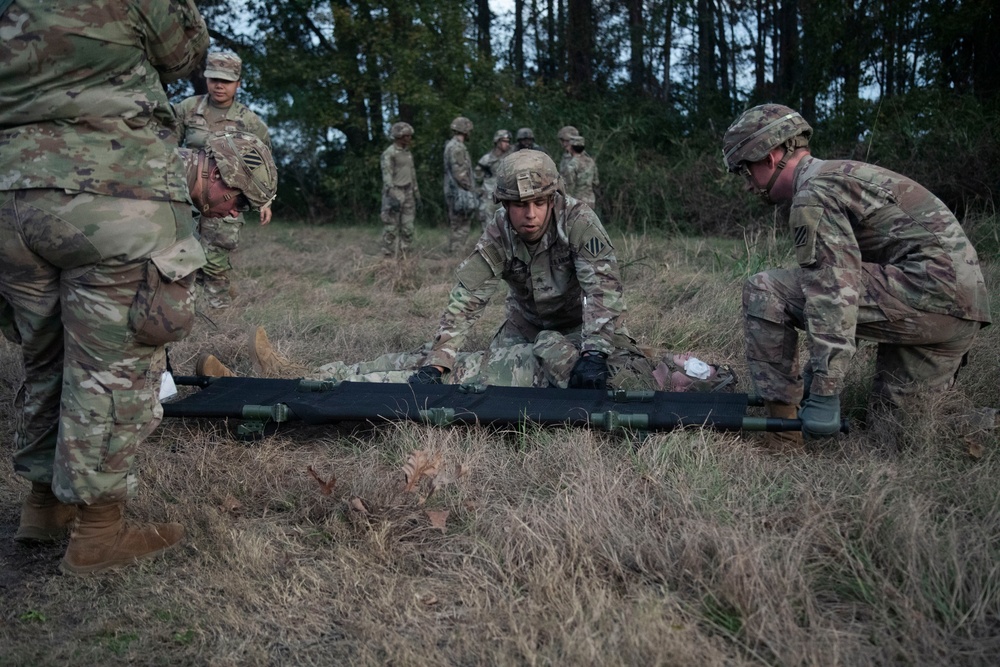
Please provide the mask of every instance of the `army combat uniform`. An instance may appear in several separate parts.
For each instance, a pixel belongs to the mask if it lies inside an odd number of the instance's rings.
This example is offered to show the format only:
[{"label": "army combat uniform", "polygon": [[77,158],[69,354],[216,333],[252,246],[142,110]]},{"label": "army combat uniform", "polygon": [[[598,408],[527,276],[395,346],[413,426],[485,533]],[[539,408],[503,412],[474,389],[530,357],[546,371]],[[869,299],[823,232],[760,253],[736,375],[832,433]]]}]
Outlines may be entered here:
[{"label": "army combat uniform", "polygon": [[443,156],[444,166],[444,191],[450,228],[449,243],[449,252],[461,249],[469,233],[472,219],[478,208],[478,199],[474,192],[473,168],[469,152],[464,142],[453,136],[445,145]]},{"label": "army combat uniform", "polygon": [[596,205],[595,188],[600,185],[597,165],[594,159],[585,151],[581,153],[575,153],[563,162],[560,171],[568,195],[584,202],[592,208]]},{"label": "army combat uniform", "polygon": [[381,212],[380,217],[383,224],[382,249],[385,255],[393,255],[398,236],[399,251],[406,252],[413,243],[416,202],[420,197],[412,154],[409,149],[400,147],[393,143],[382,153],[380,161],[383,182]]},{"label": "army combat uniform", "polygon": [[[528,245],[515,234],[503,208],[487,227],[475,250],[456,270],[457,279],[425,364],[451,369],[468,331],[500,288],[501,280],[509,286],[506,302],[507,319],[493,339],[487,355],[521,343],[534,343],[536,356],[548,361],[543,364],[551,385],[566,387],[570,372],[581,352],[593,351],[609,355],[617,348],[629,349],[635,345],[620,321],[626,309],[613,246],[593,210],[556,192],[552,198],[551,221],[545,234],[537,243]],[[542,332],[560,335],[546,337]]]},{"label": "army combat uniform", "polygon": [[795,169],[789,222],[799,269],[769,271],[751,277],[744,288],[743,301],[748,364],[757,389],[764,399],[796,405],[803,388],[796,372],[797,329],[805,329],[813,378],[810,391],[820,395],[839,395],[858,338],[879,344],[872,397],[899,405],[919,390],[949,388],[979,328],[989,322],[988,298],[977,255],[954,215],[931,193],[911,179],[879,167],[855,161],[820,160],[806,154]]},{"label": "army combat uniform", "polygon": [[[181,145],[186,148],[201,149],[205,147],[208,137],[219,131],[239,131],[255,135],[270,149],[271,143],[267,126],[260,120],[259,116],[245,105],[236,100],[227,108],[220,108],[214,105],[207,94],[187,98],[174,106],[181,128]],[[199,224],[199,234],[207,259],[199,277],[209,298],[210,305],[216,308],[228,306],[231,301],[230,292],[231,284],[229,273],[232,268],[230,254],[238,247],[240,231],[245,223],[245,217],[241,214],[236,217],[209,218],[203,216]],[[232,70],[238,81],[241,64],[237,56],[229,54],[212,53],[209,58],[220,60],[227,71]],[[226,62],[227,58],[235,62]]]},{"label": "army combat uniform", "polygon": [[507,153],[497,155],[493,149],[485,154],[478,160],[475,170],[476,179],[481,184],[479,216],[484,230],[495,214],[500,205],[494,201],[493,194],[496,187],[496,165]]},{"label": "army combat uniform", "polygon": [[162,413],[157,394],[165,360],[163,344],[184,337],[193,320],[193,276],[205,258],[194,232],[184,166],[176,153],[176,123],[162,84],[183,78],[197,66],[210,42],[206,27],[192,2],[137,1],[76,3],[17,0],[0,18],[0,223],[0,292],[13,322],[4,332],[21,346],[26,375],[16,400],[14,469],[19,476],[51,487],[60,502],[74,504],[121,502],[136,489],[134,462],[138,443],[159,424]]}]

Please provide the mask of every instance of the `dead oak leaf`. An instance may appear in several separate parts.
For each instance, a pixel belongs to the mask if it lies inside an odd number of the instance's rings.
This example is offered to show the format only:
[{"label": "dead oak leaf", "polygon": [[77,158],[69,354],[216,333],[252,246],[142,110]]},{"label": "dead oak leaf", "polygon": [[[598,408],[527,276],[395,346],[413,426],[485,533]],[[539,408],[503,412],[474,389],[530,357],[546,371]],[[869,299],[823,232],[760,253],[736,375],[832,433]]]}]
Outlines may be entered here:
[{"label": "dead oak leaf", "polygon": [[225,499],[221,502],[220,508],[223,512],[235,514],[239,512],[242,508],[242,504],[231,495],[227,495]]},{"label": "dead oak leaf", "polygon": [[970,457],[976,460],[980,460],[983,456],[985,452],[985,449],[982,443],[977,439],[971,436],[965,436],[964,439],[967,446],[966,451]]},{"label": "dead oak leaf", "polygon": [[310,475],[318,484],[320,488],[320,492],[324,495],[331,495],[333,488],[336,483],[336,477],[332,476],[328,481],[323,480],[316,472],[311,465],[307,467],[307,471]]},{"label": "dead oak leaf", "polygon": [[432,527],[439,529],[442,533],[446,533],[446,522],[450,512],[449,510],[425,510],[425,513],[428,517]]},{"label": "dead oak leaf", "polygon": [[404,483],[403,492],[412,492],[423,477],[433,478],[437,475],[442,459],[440,452],[432,453],[426,450],[416,450],[411,453],[403,467]]},{"label": "dead oak leaf", "polygon": [[365,501],[360,496],[353,496],[348,503],[350,509],[365,516],[369,515],[370,511]]}]

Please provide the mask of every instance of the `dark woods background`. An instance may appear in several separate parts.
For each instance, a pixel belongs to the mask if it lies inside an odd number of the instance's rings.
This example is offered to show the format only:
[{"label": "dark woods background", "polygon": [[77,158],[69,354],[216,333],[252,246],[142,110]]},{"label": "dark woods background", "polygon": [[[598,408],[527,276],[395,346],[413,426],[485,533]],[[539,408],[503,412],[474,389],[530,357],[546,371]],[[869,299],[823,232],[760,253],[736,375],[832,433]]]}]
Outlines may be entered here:
[{"label": "dark woods background", "polygon": [[[598,207],[608,227],[688,233],[731,233],[770,218],[767,208],[740,193],[740,182],[722,171],[720,144],[725,129],[738,112],[758,102],[775,101],[800,109],[815,128],[814,151],[818,156],[862,158],[913,176],[939,195],[962,216],[992,217],[1000,176],[1000,18],[995,0],[801,0],[515,0],[491,5],[487,0],[246,0],[231,2],[208,0],[199,3],[214,37],[214,48],[231,47],[245,60],[244,82],[239,98],[259,111],[271,129],[282,180],[275,215],[321,223],[376,223],[380,198],[379,159],[390,123],[402,119],[415,126],[414,150],[424,205],[417,218],[424,224],[444,224],[441,155],[451,118],[462,113],[475,123],[470,149],[474,160],[488,150],[495,129],[527,126],[557,160],[561,150],[554,134],[565,123],[579,127],[599,165],[603,190]],[[179,98],[191,90],[174,89]]]}]

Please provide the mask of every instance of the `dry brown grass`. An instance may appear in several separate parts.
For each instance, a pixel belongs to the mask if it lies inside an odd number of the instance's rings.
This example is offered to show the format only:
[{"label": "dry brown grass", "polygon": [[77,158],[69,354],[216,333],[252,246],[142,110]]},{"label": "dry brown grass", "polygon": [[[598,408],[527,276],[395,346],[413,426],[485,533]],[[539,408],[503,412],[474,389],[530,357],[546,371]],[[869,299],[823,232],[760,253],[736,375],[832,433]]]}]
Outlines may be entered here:
[{"label": "dry brown grass", "polygon": [[[180,520],[189,530],[184,546],[161,559],[83,580],[56,573],[63,546],[26,549],[11,542],[25,485],[9,471],[0,478],[0,665],[411,665],[994,664],[1000,647],[1000,457],[996,434],[968,432],[924,411],[896,429],[860,429],[819,453],[778,459],[757,449],[753,435],[728,435],[694,429],[636,439],[572,429],[438,429],[403,423],[378,427],[286,428],[258,443],[241,443],[220,423],[171,420],[141,450],[142,490],[129,509],[138,518]],[[248,230],[237,264],[237,307],[200,322],[192,338],[171,348],[177,372],[190,372],[199,351],[210,350],[242,372],[250,369],[245,349],[249,329],[262,323],[281,352],[305,362],[353,361],[419,345],[431,336],[449,288],[453,261],[441,256],[442,230],[422,230],[416,255],[398,263],[379,260],[375,230],[280,225]],[[775,244],[630,237],[616,240],[629,292],[630,327],[642,344],[693,348],[701,357],[743,368],[738,285],[762,254],[784,256]],[[983,334],[957,393],[935,415],[969,405],[1000,405],[996,326]],[[437,452],[448,470],[465,465],[469,473],[425,499],[402,491],[402,467],[415,449]],[[15,348],[0,347],[0,386],[7,406],[19,379]],[[862,407],[871,354],[863,349],[850,381],[847,407]],[[501,315],[493,306],[472,344],[485,345]],[[432,526],[427,511],[449,511],[445,533]],[[308,472],[310,467],[323,479],[337,478],[328,496]],[[11,408],[4,407],[4,436],[11,431]],[[994,292],[1000,268],[988,267]]]}]

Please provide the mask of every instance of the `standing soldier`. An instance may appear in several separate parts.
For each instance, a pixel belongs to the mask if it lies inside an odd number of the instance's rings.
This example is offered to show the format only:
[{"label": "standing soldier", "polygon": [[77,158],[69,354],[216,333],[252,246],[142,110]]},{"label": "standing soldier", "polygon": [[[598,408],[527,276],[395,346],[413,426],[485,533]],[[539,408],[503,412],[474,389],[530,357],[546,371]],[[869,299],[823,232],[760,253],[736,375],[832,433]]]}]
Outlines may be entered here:
[{"label": "standing soldier", "polygon": [[479,200],[474,191],[475,185],[471,159],[466,143],[473,128],[472,122],[467,118],[461,116],[454,119],[450,125],[452,136],[444,147],[444,191],[450,228],[448,249],[449,254],[461,249],[469,233],[472,219],[479,206]]},{"label": "standing soldier", "polygon": [[576,127],[567,125],[561,128],[557,133],[557,137],[563,150],[559,165],[560,174],[564,172],[565,165],[572,156],[569,141],[571,137],[581,135]]},{"label": "standing soldier", "polygon": [[574,135],[568,141],[571,152],[571,157],[565,164],[560,172],[565,184],[567,194],[584,202],[592,208],[596,207],[596,189],[599,185],[598,169],[594,160],[585,150],[585,141],[582,136]]},{"label": "standing soldier", "polygon": [[505,129],[500,129],[493,136],[493,149],[482,156],[478,161],[475,172],[476,178],[480,185],[481,204],[479,209],[482,225],[484,229],[493,217],[499,205],[495,201],[493,197],[496,184],[496,163],[509,153],[511,144],[511,133]]},{"label": "standing soldier", "polygon": [[[206,95],[188,97],[174,107],[181,126],[181,146],[198,149],[205,147],[209,135],[218,131],[239,131],[256,135],[270,150],[271,144],[267,127],[253,111],[235,99],[241,81],[242,61],[233,51],[221,51],[208,54],[204,75],[210,93]],[[207,295],[210,307],[219,309],[230,307],[232,299],[230,254],[238,247],[239,235],[244,222],[244,216],[213,218],[203,217],[198,232],[208,260],[199,277]],[[267,225],[272,219],[271,202],[260,209],[260,225]]]},{"label": "standing soldier", "polygon": [[384,256],[390,257],[407,251],[413,243],[415,211],[420,197],[412,154],[409,149],[413,136],[413,127],[406,122],[397,122],[389,129],[393,143],[381,154],[382,187],[381,219],[383,223],[382,250]]},{"label": "standing soldier", "polygon": [[96,572],[161,553],[181,541],[185,529],[178,523],[128,524],[122,519],[125,501],[137,491],[136,455],[141,442],[159,423],[163,412],[157,396],[166,362],[164,344],[185,337],[194,319],[193,275],[205,260],[194,229],[183,160],[176,152],[176,122],[163,86],[195,70],[209,44],[209,33],[192,0],[77,3],[72,0],[16,1],[0,13],[0,163],[0,295],[13,321],[4,334],[21,346],[25,374],[18,394],[13,457],[15,473],[31,482],[15,539],[22,542],[59,542],[76,520],[60,568],[75,575]]},{"label": "standing soldier", "polygon": [[512,151],[529,150],[534,150],[547,153],[543,147],[535,142],[534,134],[532,129],[528,127],[523,127],[517,130],[515,140],[517,141]]},{"label": "standing soldier", "polygon": [[[939,199],[913,180],[880,167],[850,160],[820,160],[810,155],[808,145],[812,129],[799,113],[783,105],[763,104],[744,112],[725,133],[723,155],[727,170],[743,175],[747,190],[776,205],[790,204],[789,222],[798,268],[776,269],[753,275],[744,286],[743,299],[747,361],[756,392],[766,400],[770,417],[800,418],[807,438],[836,435],[840,424],[840,394],[857,339],[877,342],[877,357],[870,406],[919,407],[921,391],[940,391],[951,387],[979,329],[990,321],[987,293],[977,254],[954,215]],[[801,434],[787,434],[769,434],[768,445],[777,448],[801,448]],[[798,368],[798,330],[804,330],[810,357]]]}]

